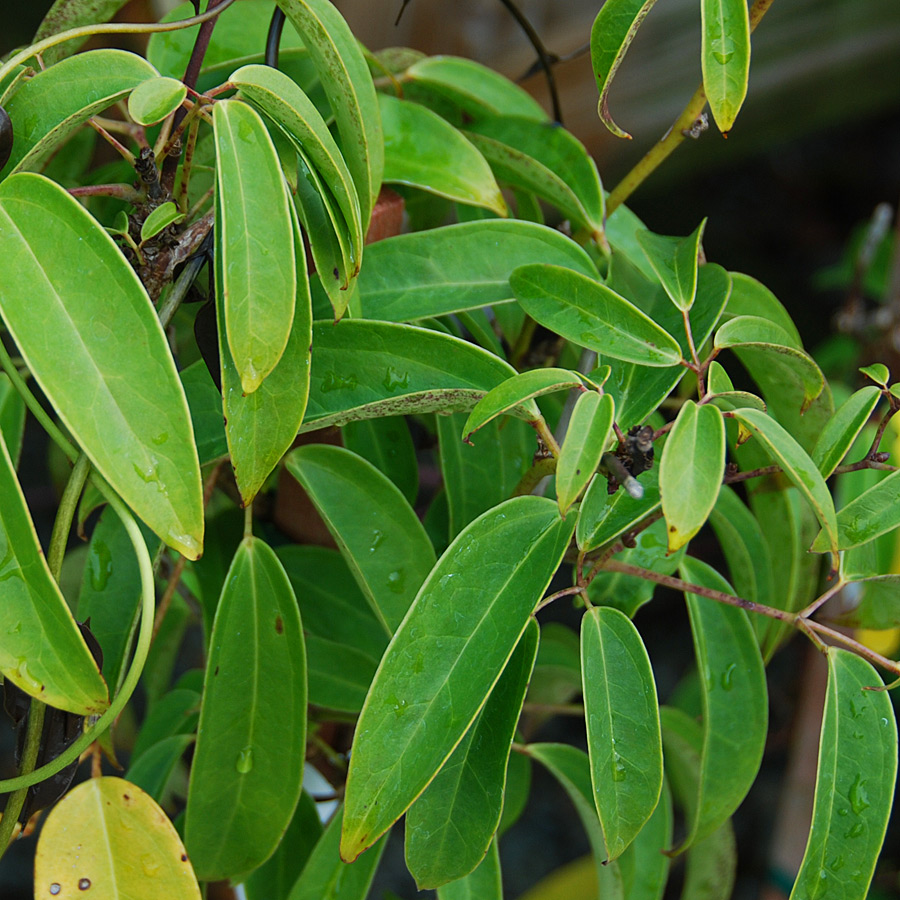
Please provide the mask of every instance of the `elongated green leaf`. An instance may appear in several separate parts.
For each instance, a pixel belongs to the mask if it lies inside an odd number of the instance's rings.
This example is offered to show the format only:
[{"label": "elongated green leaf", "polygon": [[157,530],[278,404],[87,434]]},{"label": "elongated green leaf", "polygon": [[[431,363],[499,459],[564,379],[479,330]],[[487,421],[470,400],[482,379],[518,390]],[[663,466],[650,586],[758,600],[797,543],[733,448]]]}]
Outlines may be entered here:
[{"label": "elongated green leaf", "polygon": [[0,173],[0,178],[18,171],[38,168],[54,148],[58,146],[79,126],[92,116],[125,97],[139,84],[159,74],[153,66],[136,54],[114,49],[98,49],[74,56],[46,69],[21,85],[4,106],[11,120],[15,137],[10,158]]},{"label": "elongated green leaf", "polygon": [[347,423],[342,430],[343,443],[346,448],[365,458],[386,475],[398,486],[410,505],[415,504],[418,491],[418,467],[415,447],[405,419],[400,416],[377,418]]},{"label": "elongated green leaf", "polygon": [[502,900],[503,896],[500,862],[497,841],[493,841],[478,867],[463,878],[438,888],[437,893],[438,900]]},{"label": "elongated green leaf", "polygon": [[157,802],[161,804],[168,783],[179,761],[189,746],[194,743],[194,736],[190,734],[176,734],[163,739],[155,744],[138,757],[133,757],[125,776],[129,782],[139,787]]},{"label": "elongated green leaf", "polygon": [[348,775],[342,857],[352,859],[377,840],[422,792],[462,738],[499,677],[568,544],[575,521],[560,521],[555,503],[546,499],[531,496],[515,498],[482,515],[458,536],[432,570],[386,652],[359,719]]},{"label": "elongated green leaf", "polygon": [[510,277],[510,283],[517,298],[527,313],[547,327],[566,338],[609,357],[652,367],[675,366],[681,358],[681,351],[676,340],[626,299],[602,284],[571,270],[551,265],[531,264],[517,268]]},{"label": "elongated green leaf", "polygon": [[823,529],[824,538],[817,538],[815,545],[819,553],[830,549],[835,552],[838,547],[838,531],[832,498],[818,469],[796,441],[773,419],[757,410],[741,409],[734,412],[735,417],[755,436],[782,467],[785,474],[798,488],[810,503]]},{"label": "elongated green leaf", "polygon": [[608,94],[613,79],[642,21],[654,4],[656,0],[608,0],[601,7],[592,26],[590,41],[591,63],[599,91],[598,114],[601,120],[615,136],[631,139],[631,135],[623,130],[613,121],[608,108]]},{"label": "elongated green leaf", "polygon": [[874,386],[867,386],[856,392],[839,408],[823,429],[810,455],[818,467],[823,477],[827,479],[834,471],[851,447],[874,411],[881,396],[880,390]]},{"label": "elongated green leaf", "polygon": [[[304,417],[310,390],[311,302],[305,268],[305,256],[298,222],[293,218],[298,274],[293,321],[287,345],[277,365],[257,389],[249,396],[243,392],[239,373],[231,356],[226,335],[222,291],[217,289],[217,320],[223,405],[227,443],[238,486],[245,505],[250,502],[294,440]],[[217,286],[221,284],[222,256],[216,253]]]},{"label": "elongated green leaf", "polygon": [[363,317],[400,322],[441,315],[491,304],[508,303],[514,299],[508,276],[517,266],[530,262],[545,262],[567,267],[596,278],[596,269],[582,248],[556,230],[532,223],[515,220],[486,220],[448,226],[394,237],[379,242],[366,249],[366,264],[359,277],[360,301]]},{"label": "elongated green leaf", "polygon": [[749,75],[750,53],[750,33],[748,7],[745,0],[701,0],[702,36],[701,58],[704,86],[712,114],[720,131],[725,135],[731,129],[746,96]]},{"label": "elongated green leaf", "polygon": [[725,463],[725,430],[721,412],[712,406],[699,406],[689,399],[682,407],[664,446],[660,466],[659,480],[663,509],[668,527],[668,545],[671,552],[688,543],[706,521],[715,503],[721,486]]},{"label": "elongated green leaf", "polygon": [[467,126],[467,132],[489,140],[488,145],[475,138],[475,143],[485,154],[500,178],[521,189],[528,190],[558,206],[564,214],[584,224],[597,235],[602,234],[605,211],[602,187],[595,163],[577,138],[556,123],[539,122],[529,117],[517,117],[505,113],[498,117],[480,120]]},{"label": "elongated green leaf", "polygon": [[398,488],[372,464],[348,450],[334,446],[313,444],[298,448],[286,458],[286,467],[306,490],[336,541],[359,586],[388,633],[395,632],[427,574],[431,571],[435,561],[433,548],[419,519]]},{"label": "elongated green leaf", "polygon": [[309,406],[302,430],[306,431],[372,417],[420,412],[469,410],[488,391],[516,373],[515,369],[495,356],[471,344],[448,335],[412,326],[361,320],[344,320],[336,325],[331,322],[316,323],[313,330],[313,354]]},{"label": "elongated green leaf", "polygon": [[663,764],[657,695],[651,665],[640,636],[628,617],[616,609],[595,607],[586,612],[582,621],[581,640],[582,671],[588,743],[594,799],[600,819],[608,859],[616,859],[630,845],[656,808],[663,782]]},{"label": "elongated green leaf", "polygon": [[862,900],[866,897],[883,840],[891,808],[897,773],[897,732],[893,706],[887,693],[865,689],[881,684],[881,679],[869,663],[855,655],[837,648],[828,648],[829,672],[820,742],[813,821],[804,857],[791,896],[795,900],[828,894],[843,900]]},{"label": "elongated green leaf", "polygon": [[491,423],[481,430],[475,444],[465,444],[459,438],[463,415],[438,416],[437,423],[441,468],[447,501],[449,518],[446,540],[452,539],[467,525],[484,512],[509,498],[531,464],[537,449],[536,432],[519,419]]},{"label": "elongated green leaf", "polygon": [[739,316],[751,315],[766,318],[788,333],[791,338],[790,346],[803,350],[803,344],[792,318],[783,305],[768,288],[752,277],[741,273],[731,272],[732,291],[722,320],[726,320]]},{"label": "elongated green leaf", "polygon": [[300,616],[291,585],[276,556],[264,542],[248,536],[238,549],[227,577],[213,627],[205,680],[197,743],[191,773],[185,823],[185,840],[196,872],[201,880],[217,880],[253,870],[273,853],[293,815],[301,792],[305,740],[306,706],[305,654]]},{"label": "elongated green leaf", "polygon": [[597,900],[624,900],[622,876],[618,861],[607,862],[603,833],[592,797],[591,769],[587,754],[572,746],[564,744],[543,743],[527,745],[526,752],[545,766],[564,788],[575,807],[589,840],[597,874]]},{"label": "elongated green leaf", "polygon": [[484,158],[462,134],[445,120],[423,106],[383,94],[379,97],[385,144],[384,181],[418,188],[460,203],[488,208],[500,216],[507,216],[506,204],[489,166]]},{"label": "elongated green leaf", "polygon": [[109,897],[129,897],[135,900],[153,900],[161,896],[178,900],[200,900],[201,893],[178,833],[162,809],[140,788],[119,777],[91,778],[75,787],[49,815],[42,829],[35,862],[35,882],[46,896],[69,897],[103,893]]},{"label": "elongated green leaf", "polygon": [[698,257],[706,220],[705,218],[692,234],[684,238],[662,236],[649,231],[641,231],[637,233],[637,239],[666,292],[678,309],[685,311],[689,310],[693,304],[696,294],[698,267]]},{"label": "elongated green leaf", "polygon": [[337,202],[349,230],[357,269],[362,259],[363,236],[359,196],[346,163],[322,116],[307,96],[290,77],[272,67],[259,65],[247,65],[232,73],[229,79],[241,92],[244,97],[281,126],[320,177]]},{"label": "elongated green leaf", "polygon": [[734,390],[733,384],[722,366],[714,360],[710,365],[707,374],[707,389],[710,395],[710,403],[723,411],[727,411],[747,407],[766,411],[766,404],[762,399],[753,394],[747,392]]},{"label": "elongated green leaf", "polygon": [[307,863],[286,900],[365,900],[387,842],[386,838],[350,864],[345,862],[340,857],[340,842],[344,812],[342,807],[334,816],[313,850]]},{"label": "elongated green leaf", "polygon": [[129,115],[136,123],[147,126],[157,124],[176,110],[183,102],[187,94],[186,85],[177,79],[166,77],[160,77],[144,81],[138,85],[128,98]]},{"label": "elongated green leaf", "polygon": [[715,336],[714,347],[718,349],[724,349],[746,344],[759,344],[799,351],[801,348],[794,347],[793,336],[775,321],[760,315],[740,315],[728,319],[719,329]]},{"label": "elongated green leaf", "polygon": [[356,186],[360,204],[363,231],[367,228],[374,204],[380,190],[384,161],[384,149],[377,96],[361,48],[343,17],[328,0],[276,0],[300,34],[314,62],[334,114],[341,141],[341,149]]},{"label": "elongated green leaf", "polygon": [[[728,819],[743,799],[755,779],[762,757],[767,731],[767,692],[764,667],[755,635],[744,611],[695,594],[686,594],[702,688],[704,736],[697,802],[692,814],[689,833],[679,846],[679,851],[710,835]],[[681,566],[682,577],[688,582],[732,594],[733,590],[721,576],[704,563],[687,556]]]},{"label": "elongated green leaf", "polygon": [[293,818],[275,854],[262,866],[250,874],[243,885],[247,900],[272,900],[276,898],[287,900],[288,895],[304,868],[312,852],[322,835],[323,829],[315,803],[307,792],[303,792]]},{"label": "elongated green leaf", "polygon": [[106,507],[92,535],[82,579],[77,607],[78,621],[90,621],[90,627],[103,652],[102,674],[114,693],[118,690],[125,668],[139,614],[141,594],[141,580],[138,562],[128,533],[113,509]]},{"label": "elongated green leaf", "polygon": [[556,471],[556,492],[561,514],[564,515],[588,483],[599,465],[601,457],[609,440],[615,415],[613,398],[609,394],[599,395],[596,391],[588,390],[579,396],[573,409],[568,432],[562,447]]},{"label": "elongated green leaf", "polygon": [[52,706],[83,715],[101,713],[108,704],[106,685],[57,585],[50,574],[4,440],[0,434],[0,492],[4,499],[0,507],[0,582],[3,586],[3,602],[0,606],[0,630],[5,636],[0,649],[0,672],[20,689]]},{"label": "elongated green leaf", "polygon": [[420,88],[424,87],[447,99],[474,118],[480,118],[486,115],[510,115],[527,117],[537,121],[545,121],[548,117],[540,105],[522,88],[488,67],[472,60],[450,56],[434,56],[421,59],[404,72],[403,81]]},{"label": "elongated green leaf", "polygon": [[[838,513],[836,523],[837,545],[838,549],[845,550],[865,543],[896,528],[900,523],[900,472],[892,472],[844,507]],[[832,546],[831,537],[823,527],[810,549],[820,552],[825,552]]]},{"label": "elongated green leaf", "polygon": [[13,386],[6,374],[0,374],[0,432],[7,447],[14,469],[18,467],[24,433],[25,418],[26,410],[23,398]]},{"label": "elongated green leaf", "polygon": [[673,814],[671,792],[664,782],[659,801],[650,818],[618,861],[622,876],[624,895],[628,900],[661,900],[664,893],[670,866],[669,857],[664,853],[672,846]]},{"label": "elongated green leaf", "polygon": [[541,418],[540,410],[534,402],[534,398],[551,392],[584,387],[584,380],[577,372],[552,367],[536,369],[517,374],[489,392],[476,404],[465,423],[462,434],[463,440],[468,440],[474,432],[504,413],[514,411],[521,416],[523,412],[528,412],[530,421]]},{"label": "elongated green leaf", "polygon": [[[35,43],[49,36],[80,26],[108,22],[128,0],[56,0],[42,20],[34,36]],[[50,66],[62,58],[76,52],[87,38],[86,36],[45,50],[42,54],[44,64]]]},{"label": "elongated green leaf", "polygon": [[405,852],[407,865],[419,888],[437,887],[472,873],[484,858],[499,824],[503,805],[507,766],[512,742],[537,652],[539,629],[536,620],[531,619],[517,647],[476,720],[430,784],[406,813]]},{"label": "elongated green leaf", "polygon": [[158,700],[152,707],[142,725],[132,751],[132,758],[137,760],[154,746],[172,736],[190,734],[195,731],[199,715],[201,695],[198,691],[177,687]]},{"label": "elongated green leaf", "polygon": [[110,237],[75,199],[54,183],[38,175],[23,173],[8,177],[0,186],[0,249],[6,273],[0,286],[0,311],[33,375],[69,430],[101,474],[147,525],[172,547],[193,560],[202,552],[203,514],[199,466],[185,398],[163,331],[145,289]]},{"label": "elongated green leaf", "polygon": [[637,500],[620,487],[613,495],[608,495],[608,480],[599,474],[595,476],[583,500],[579,511],[576,535],[579,548],[584,551],[592,550],[610,542],[636,525],[660,508],[659,469],[652,469],[641,474],[639,481],[644,490],[643,497]]},{"label": "elongated green leaf", "polygon": [[285,350],[292,326],[297,290],[295,243],[287,192],[275,148],[260,116],[248,104],[226,99],[215,104],[213,117],[217,158],[217,256],[222,255],[220,291],[228,346],[245,394],[252,394],[274,369]]}]

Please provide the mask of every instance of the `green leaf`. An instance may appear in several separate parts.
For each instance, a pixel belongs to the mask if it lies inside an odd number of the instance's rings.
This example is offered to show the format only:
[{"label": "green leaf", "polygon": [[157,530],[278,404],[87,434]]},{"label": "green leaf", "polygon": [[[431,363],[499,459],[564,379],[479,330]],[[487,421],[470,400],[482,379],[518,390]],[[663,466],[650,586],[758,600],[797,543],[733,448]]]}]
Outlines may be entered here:
[{"label": "green leaf", "polygon": [[740,316],[750,315],[765,318],[777,325],[791,337],[790,345],[798,349],[803,349],[802,341],[792,318],[783,305],[768,288],[752,277],[741,273],[731,272],[732,290],[723,319],[725,320]]},{"label": "green leaf", "polygon": [[600,463],[601,457],[609,440],[615,415],[613,398],[609,394],[600,395],[596,391],[588,390],[580,394],[573,409],[566,438],[562,446],[556,473],[556,492],[561,515],[565,513],[589,482]]},{"label": "green leaf", "polygon": [[380,190],[384,161],[384,148],[377,96],[360,46],[345,20],[328,0],[277,0],[278,4],[300,34],[313,60],[333,111],[341,142],[341,150],[357,189],[364,232],[368,226],[372,209]]},{"label": "green leaf", "polygon": [[721,413],[715,407],[698,405],[688,399],[683,405],[666,440],[661,457],[659,480],[664,515],[667,523],[668,543],[670,552],[686,545],[705,523],[715,503],[721,487],[725,464],[725,429]]},{"label": "green leaf", "polygon": [[187,88],[182,82],[174,78],[160,76],[142,82],[131,93],[128,100],[129,115],[137,123],[144,126],[150,126],[160,122],[180,107],[187,95]]},{"label": "green leaf", "polygon": [[371,463],[343,448],[312,444],[295,449],[285,460],[286,468],[303,486],[328,527],[357,582],[388,634],[395,632],[424,579],[434,566],[435,554],[423,526],[412,508],[397,487]]},{"label": "green leaf", "polygon": [[859,369],[859,371],[880,386],[886,386],[890,379],[890,373],[888,367],[882,364],[876,363]]},{"label": "green leaf", "polygon": [[659,802],[648,821],[618,860],[623,882],[624,896],[630,900],[662,900],[669,872],[670,860],[664,852],[672,846],[673,814],[671,792],[664,782]]},{"label": "green leaf", "polygon": [[820,741],[813,818],[807,845],[791,898],[816,897],[826,892],[843,900],[864,900],[868,892],[890,814],[897,773],[897,732],[893,706],[887,692],[866,690],[883,682],[869,663],[852,653],[831,646],[828,650],[829,671]]},{"label": "green leaf", "polygon": [[529,689],[527,700],[531,703],[566,703],[582,691],[582,685],[579,636],[574,630],[560,623],[549,622],[542,625],[540,645],[534,673]]},{"label": "green leaf", "polygon": [[701,0],[701,33],[702,37],[701,58],[704,87],[713,117],[720,131],[725,135],[731,129],[746,96],[749,75],[750,53],[750,33],[748,8],[746,0]]},{"label": "green leaf", "polygon": [[[768,700],[764,667],[754,632],[744,610],[686,592],[702,691],[704,734],[697,800],[691,816],[689,833],[679,846],[680,851],[710,835],[728,820],[754,782],[762,757],[767,732]],[[696,559],[686,557],[680,568],[682,578],[694,584],[731,594],[734,590],[714,569]]]},{"label": "green leaf", "polygon": [[293,818],[275,854],[259,868],[250,873],[243,885],[247,900],[272,900],[276,898],[287,898],[292,887],[297,880],[323,832],[323,828],[317,812],[316,803],[305,791],[302,795]]},{"label": "green leaf", "polygon": [[542,418],[540,411],[534,402],[534,398],[552,392],[584,387],[584,379],[579,373],[569,370],[550,367],[530,370],[516,375],[490,391],[476,404],[463,427],[462,438],[467,441],[477,430],[504,413],[515,415],[528,421],[534,421]]},{"label": "green leaf", "polygon": [[370,419],[347,423],[342,430],[342,439],[345,447],[366,459],[387,476],[401,491],[408,502],[414,506],[418,492],[419,478],[415,447],[405,418],[399,416]]},{"label": "green leaf", "polygon": [[[93,885],[110,897],[125,896],[139,900],[150,900],[162,896],[176,900],[200,900],[200,889],[175,828],[161,808],[141,789],[119,777],[89,778],[75,787],[50,813],[42,828],[35,861],[35,883],[47,887],[47,894],[53,893],[50,884],[57,884],[61,897],[73,897],[85,892]],[[145,872],[149,869],[153,874],[151,879]]]},{"label": "green leaf", "polygon": [[495,839],[490,845],[480,864],[470,873],[461,879],[437,888],[437,900],[503,900],[502,881],[498,847]]},{"label": "green leaf", "polygon": [[412,186],[460,203],[488,208],[501,216],[507,216],[507,208],[490,168],[484,158],[462,134],[445,120],[425,107],[380,93],[379,98],[385,145],[384,181]]},{"label": "green leaf", "polygon": [[462,738],[496,682],[567,548],[575,522],[560,520],[555,503],[542,497],[524,496],[507,501],[474,521],[455,539],[430,574],[388,648],[359,719],[348,775],[342,857],[353,859],[390,827],[429,783]]},{"label": "green leaf", "polygon": [[876,386],[867,386],[851,395],[828,422],[822,431],[810,455],[823,477],[827,479],[835,470],[850,449],[877,406],[881,393]]},{"label": "green leaf", "polygon": [[510,283],[517,298],[527,313],[541,324],[569,340],[610,357],[651,367],[665,367],[677,365],[682,356],[677,341],[630,302],[604,285],[578,273],[558,266],[542,264],[530,264],[516,268],[510,277]]},{"label": "green leaf", "polygon": [[157,802],[162,804],[167,786],[178,763],[188,747],[194,743],[194,736],[190,734],[176,734],[163,739],[152,746],[140,756],[133,756],[125,777],[131,783],[139,787]]},{"label": "green leaf", "polygon": [[199,714],[201,696],[198,691],[184,688],[175,688],[155,702],[145,718],[132,749],[132,758],[137,760],[154,746],[172,736],[193,734],[196,730]]},{"label": "green leaf", "polygon": [[[243,393],[240,377],[229,350],[225,327],[222,292],[217,289],[217,324],[221,371],[222,399],[227,442],[235,477],[245,506],[251,501],[295,439],[306,411],[310,390],[311,305],[301,233],[296,218],[292,216],[298,273],[293,321],[287,345],[276,367],[252,394]],[[217,287],[221,282],[222,256],[216,254]]]},{"label": "green leaf", "polygon": [[545,262],[567,267],[596,278],[596,269],[582,247],[556,230],[532,223],[515,220],[485,220],[442,227],[385,239],[366,249],[366,263],[358,277],[362,317],[400,322],[442,315],[492,304],[510,303],[514,299],[508,276],[516,267],[529,262]]},{"label": "green leaf", "polygon": [[500,423],[494,422],[485,427],[474,444],[466,444],[459,438],[463,415],[455,415],[437,417],[441,472],[447,498],[449,518],[447,539],[453,538],[467,525],[484,512],[509,498],[532,462],[537,446],[535,431],[519,420],[510,420]]},{"label": "green leaf", "polygon": [[530,619],[524,634],[477,718],[433,780],[407,812],[405,826],[405,855],[407,866],[420,889],[439,886],[464,877],[474,870],[482,860],[499,825],[503,803],[507,767],[511,746],[537,653],[539,629],[536,620]]},{"label": "green leaf", "polygon": [[507,768],[503,807],[500,823],[497,832],[498,837],[502,837],[520,818],[527,804],[531,787],[531,760],[521,753],[511,753]]},{"label": "green leaf", "polygon": [[420,60],[408,68],[402,77],[402,83],[410,83],[413,87],[424,88],[448,100],[475,119],[487,115],[522,116],[538,121],[545,121],[548,117],[540,105],[525,90],[487,66],[468,59],[450,56],[433,56]]},{"label": "green leaf", "polygon": [[228,449],[224,427],[223,404],[221,393],[213,381],[204,361],[199,360],[179,372],[189,408],[193,431],[201,467],[228,454]]},{"label": "green leaf", "polygon": [[113,693],[117,692],[126,669],[126,665],[139,615],[141,595],[141,580],[138,562],[129,536],[123,524],[112,508],[106,507],[92,534],[84,569],[77,607],[78,621],[90,621],[90,627],[103,652],[102,674]]},{"label": "green leaf", "polygon": [[371,883],[387,843],[386,839],[381,841],[367,853],[351,863],[343,862],[339,852],[344,811],[341,807],[334,816],[313,850],[305,867],[288,895],[287,900],[366,900]]},{"label": "green leaf", "polygon": [[766,411],[766,404],[762,399],[753,394],[747,392],[734,390],[731,380],[721,365],[714,360],[710,365],[707,374],[707,389],[709,393],[709,402],[721,410],[726,411],[747,407]]},{"label": "green leaf", "polygon": [[305,657],[301,619],[290,582],[273,551],[259,539],[248,537],[241,544],[231,565],[215,618],[205,679],[197,745],[191,770],[185,825],[185,839],[195,871],[201,880],[218,880],[247,872],[264,862],[275,850],[294,813],[300,795],[305,747],[306,699]]},{"label": "green leaf", "polygon": [[139,55],[115,49],[98,49],[79,54],[50,67],[24,82],[4,104],[11,121],[15,138],[10,158],[0,173],[1,178],[18,171],[35,169],[76,129],[94,115],[128,95],[136,86],[149,79],[159,77],[157,70]]},{"label": "green leaf", "polygon": [[[900,523],[900,472],[892,472],[841,509],[837,515],[836,526],[837,549],[846,550],[868,542],[896,528]],[[823,528],[813,543],[811,550],[818,552],[825,552],[834,545],[830,540],[830,534]]]},{"label": "green leaf", "polygon": [[14,387],[5,373],[0,373],[0,432],[6,445],[13,464],[13,468],[17,470],[19,461],[24,433],[26,410],[23,398]]},{"label": "green leaf", "polygon": [[351,175],[342,155],[323,118],[304,91],[289,77],[277,69],[261,65],[247,65],[232,73],[229,79],[241,92],[242,96],[279,125],[311,168],[315,168],[340,209],[349,231],[353,257],[358,268],[362,258],[363,235],[359,197]]},{"label": "green leaf", "polygon": [[838,531],[832,498],[817,467],[796,441],[773,419],[757,410],[742,409],[735,411],[734,415],[762,444],[777,463],[781,465],[785,475],[794,483],[810,503],[823,529],[824,538],[817,538],[814,545],[819,553],[838,549]]},{"label": "green leaf", "polygon": [[0,606],[0,630],[5,636],[0,649],[0,673],[26,693],[52,706],[82,715],[101,713],[108,706],[107,687],[56,583],[50,573],[4,440],[0,437],[0,492],[4,499],[0,507],[0,581],[3,585],[3,602]]},{"label": "green leaf", "polygon": [[339,323],[317,322],[313,330],[313,353],[309,406],[302,430],[306,431],[373,417],[421,412],[469,410],[488,391],[516,373],[512,367],[495,356],[465,341],[430,330],[411,326],[363,320],[344,320]]},{"label": "green leaf", "polygon": [[663,764],[657,695],[651,665],[641,637],[628,617],[616,609],[596,607],[587,611],[582,619],[581,642],[582,671],[586,722],[594,801],[599,814],[608,860],[619,857],[645,825],[658,804],[663,778]]},{"label": "green leaf", "polygon": [[621,870],[618,861],[607,862],[603,833],[593,800],[590,763],[586,753],[568,744],[541,743],[528,745],[525,752],[545,766],[564,788],[575,807],[589,840],[597,874],[597,900],[623,900],[624,896]]},{"label": "green leaf", "polygon": [[[55,34],[84,25],[89,25],[108,22],[128,0],[56,0],[42,20],[33,38],[34,43]],[[87,36],[46,49],[42,54],[44,64],[49,66],[77,51],[87,38]]]},{"label": "green leaf", "polygon": [[168,201],[153,209],[141,226],[141,244],[156,236],[170,225],[181,221],[186,217],[179,212],[175,202]]},{"label": "green leaf", "polygon": [[228,347],[246,395],[254,392],[278,364],[289,339],[298,289],[295,253],[295,242],[287,192],[276,152],[262,119],[249,105],[232,99],[216,102],[213,116],[217,164],[217,256],[221,255],[221,283],[216,284],[222,299]]},{"label": "green leaf", "polygon": [[620,128],[613,120],[608,109],[608,94],[613,79],[642,21],[654,4],[656,0],[608,0],[602,6],[593,23],[590,39],[591,63],[599,91],[598,114],[601,120],[615,136],[631,139],[631,135]]},{"label": "green leaf", "polygon": [[203,532],[202,493],[198,460],[185,397],[161,326],[146,291],[114,243],[84,208],[60,187],[41,176],[23,173],[8,177],[0,186],[0,251],[7,274],[0,286],[0,311],[32,374],[68,429],[109,484],[148,526],[172,547],[192,560],[201,553]]},{"label": "green leaf", "polygon": [[644,489],[643,497],[637,500],[620,488],[612,495],[608,495],[606,478],[600,475],[595,476],[580,506],[576,531],[576,538],[580,550],[587,552],[610,542],[632,528],[661,507],[658,469],[651,469],[641,475],[639,480]]},{"label": "green leaf", "polygon": [[466,132],[491,164],[496,175],[519,189],[531,192],[557,206],[564,215],[586,226],[596,237],[602,235],[605,207],[602,187],[596,165],[581,142],[571,133],[557,123],[541,122],[529,117],[515,117],[506,112],[500,116],[481,120],[466,125]]},{"label": "green leaf", "polygon": [[693,305],[696,294],[698,271],[698,258],[703,234],[707,220],[705,218],[693,233],[685,238],[662,236],[646,230],[637,232],[637,238],[650,264],[667,294],[678,309],[686,312]]}]

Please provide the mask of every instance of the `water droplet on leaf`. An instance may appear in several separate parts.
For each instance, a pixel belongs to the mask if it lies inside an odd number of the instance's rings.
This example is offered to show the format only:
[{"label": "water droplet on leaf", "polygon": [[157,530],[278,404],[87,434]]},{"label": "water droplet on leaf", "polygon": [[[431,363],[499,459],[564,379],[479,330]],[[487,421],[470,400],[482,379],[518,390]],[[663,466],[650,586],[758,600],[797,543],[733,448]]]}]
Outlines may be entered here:
[{"label": "water droplet on leaf", "polygon": [[251,747],[245,747],[238,754],[235,764],[236,771],[241,774],[247,774],[253,769],[253,752]]}]

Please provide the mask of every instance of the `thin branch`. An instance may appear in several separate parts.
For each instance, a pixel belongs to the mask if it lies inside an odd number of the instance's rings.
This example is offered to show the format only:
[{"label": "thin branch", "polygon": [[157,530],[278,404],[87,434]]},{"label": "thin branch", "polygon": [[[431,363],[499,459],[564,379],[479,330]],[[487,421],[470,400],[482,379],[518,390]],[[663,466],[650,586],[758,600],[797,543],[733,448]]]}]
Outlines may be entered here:
[{"label": "thin branch", "polygon": [[136,204],[145,200],[145,195],[130,185],[115,183],[74,187],[67,190],[70,195],[77,198],[81,197],[100,196],[117,198],[132,204]]},{"label": "thin branch", "polygon": [[566,596],[572,596],[576,594],[584,594],[586,605],[590,605],[585,591],[584,587],[580,585],[577,585],[558,591],[542,600],[536,607],[535,612],[542,610],[556,600]]}]

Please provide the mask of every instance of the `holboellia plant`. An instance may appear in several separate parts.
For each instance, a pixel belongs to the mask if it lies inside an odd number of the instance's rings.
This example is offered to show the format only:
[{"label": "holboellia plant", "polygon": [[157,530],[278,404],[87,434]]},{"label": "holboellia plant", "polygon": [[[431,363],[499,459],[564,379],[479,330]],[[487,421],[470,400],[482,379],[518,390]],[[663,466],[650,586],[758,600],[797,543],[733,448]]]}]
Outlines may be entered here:
[{"label": "holboellia plant", "polygon": [[[674,860],[686,855],[686,897],[729,897],[736,859],[730,818],[757,777],[767,730],[766,661],[798,630],[828,657],[828,675],[813,823],[793,897],[864,898],[879,855],[894,791],[898,740],[891,703],[875,668],[900,676],[900,668],[816,615],[826,600],[843,595],[845,623],[881,628],[898,623],[896,537],[900,480],[882,445],[900,396],[884,365],[867,366],[865,386],[828,385],[781,303],[757,281],[704,260],[703,223],[687,238],[649,232],[621,201],[677,142],[700,130],[707,98],[719,129],[730,129],[746,92],[750,32],[769,2],[703,0],[703,86],[669,135],[609,197],[585,148],[516,85],[474,62],[401,50],[365,51],[329,0],[279,0],[278,5],[250,0],[177,10],[170,24],[100,25],[122,3],[58,0],[33,44],[1,66],[0,307],[5,328],[0,389],[0,669],[20,743],[0,833],[5,848],[18,823],[65,794],[43,821],[35,868],[35,896],[199,898],[202,883],[230,879],[252,900],[365,897],[389,832],[404,815],[408,870],[442,898],[501,896],[498,839],[524,808],[533,763],[547,768],[569,793],[593,847],[600,898],[659,898]],[[652,664],[631,618],[661,584],[684,592],[696,656],[701,717],[658,702]],[[45,560],[16,476],[26,408],[70,464]],[[651,0],[606,0],[590,36],[604,119],[608,84]],[[333,539],[333,548],[291,543],[271,520],[293,480],[302,487]],[[411,230],[365,247],[365,238],[383,183],[403,193]],[[584,717],[588,750],[533,740],[538,725],[559,711]],[[72,528],[91,531],[79,586],[65,599],[58,583]],[[88,34],[151,31],[147,58],[117,49],[77,50]],[[305,760],[331,782],[340,809],[326,822],[302,788]],[[721,572],[691,551],[691,541],[708,523],[722,550]],[[580,635],[539,615],[550,602],[583,608]],[[200,634],[199,666],[172,674],[186,636]],[[77,757],[94,746],[94,776],[67,791]],[[417,489],[430,447],[443,477],[438,491]],[[100,752],[127,765],[122,777],[104,775]],[[757,392],[733,387],[737,361]],[[337,425],[341,440],[308,437]],[[569,228],[544,225],[546,209]]]}]

